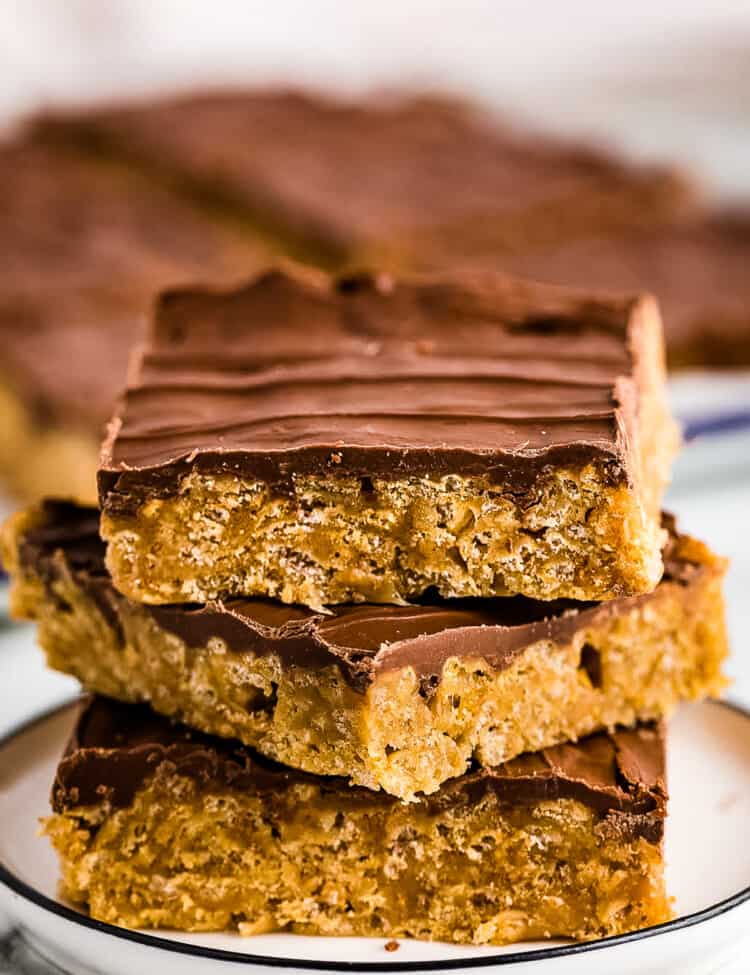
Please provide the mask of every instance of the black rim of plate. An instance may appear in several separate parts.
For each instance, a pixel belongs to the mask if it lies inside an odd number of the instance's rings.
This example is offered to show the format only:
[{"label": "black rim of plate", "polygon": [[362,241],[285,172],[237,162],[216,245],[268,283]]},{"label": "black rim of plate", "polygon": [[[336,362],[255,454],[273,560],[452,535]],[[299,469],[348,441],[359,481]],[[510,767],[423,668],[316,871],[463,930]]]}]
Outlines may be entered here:
[{"label": "black rim of plate", "polygon": [[[170,952],[209,960],[234,963],[240,965],[263,965],[270,968],[344,972],[357,971],[380,972],[403,972],[456,971],[489,967],[515,965],[578,955],[654,937],[694,926],[716,918],[734,909],[750,899],[750,886],[706,909],[665,923],[629,933],[588,942],[572,943],[527,951],[452,960],[397,962],[330,962],[256,954],[242,954],[229,950],[189,944],[95,920],[39,892],[18,878],[0,862],[0,882],[20,896],[43,909],[83,927],[117,938]],[[34,727],[72,707],[79,699],[73,699],[49,709],[39,715],[16,726],[0,738],[0,750]],[[727,708],[750,720],[750,709],[732,701],[715,701],[712,705]]]}]

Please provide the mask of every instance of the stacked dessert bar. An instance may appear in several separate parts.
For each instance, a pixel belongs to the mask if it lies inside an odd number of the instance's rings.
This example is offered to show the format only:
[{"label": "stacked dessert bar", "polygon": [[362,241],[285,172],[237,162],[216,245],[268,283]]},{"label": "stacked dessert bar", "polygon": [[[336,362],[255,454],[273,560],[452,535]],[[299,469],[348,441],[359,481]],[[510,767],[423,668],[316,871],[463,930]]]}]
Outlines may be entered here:
[{"label": "stacked dessert bar", "polygon": [[653,300],[603,298],[480,272],[402,278],[364,273],[336,278],[289,268],[266,272],[235,291],[179,290],[163,295],[104,445],[99,473],[100,512],[54,501],[15,517],[4,533],[16,614],[36,620],[50,665],[75,675],[93,693],[58,769],[46,829],[61,857],[65,892],[99,919],[132,926],[414,937],[497,944],[559,935],[590,939],[659,923],[671,915],[662,872],[666,801],[664,720],[680,700],[719,694],[726,647],[721,589],[724,564],[659,511],[678,437],[664,400],[661,324]]},{"label": "stacked dessert bar", "polygon": [[7,434],[0,441],[0,478],[16,496],[32,501],[53,493],[94,501],[98,450],[114,398],[124,383],[129,348],[138,337],[154,294],[163,288],[205,279],[217,285],[235,284],[282,253],[329,266],[361,261],[370,252],[402,251],[401,238],[446,234],[460,242],[481,208],[483,232],[522,251],[529,236],[558,241],[572,226],[602,231],[625,225],[686,219],[699,208],[696,192],[675,171],[629,163],[607,154],[518,131],[460,103],[444,99],[394,98],[352,102],[295,92],[259,90],[196,95],[29,120],[15,139],[0,146],[0,172],[5,190],[0,206],[0,247],[7,256],[0,269],[0,417]]}]

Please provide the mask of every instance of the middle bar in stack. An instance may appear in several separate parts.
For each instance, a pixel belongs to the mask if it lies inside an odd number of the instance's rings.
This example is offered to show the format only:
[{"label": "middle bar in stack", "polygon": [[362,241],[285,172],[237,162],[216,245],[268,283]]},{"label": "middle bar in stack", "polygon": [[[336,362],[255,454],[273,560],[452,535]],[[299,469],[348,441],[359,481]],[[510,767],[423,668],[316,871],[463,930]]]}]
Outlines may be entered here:
[{"label": "middle bar in stack", "polygon": [[486,767],[605,728],[668,715],[680,700],[718,694],[725,684],[720,668],[727,652],[721,587],[725,564],[699,542],[677,533],[669,518],[665,576],[653,593],[604,603],[540,602],[521,597],[436,602],[405,607],[364,604],[335,607],[330,614],[249,598],[194,605],[146,606],[118,594],[106,572],[96,511],[48,501],[43,508],[17,517],[8,531],[6,563],[14,566],[13,608],[16,615],[39,622],[39,638],[51,666],[79,678],[87,689],[125,701],[148,701],[158,711],[205,732],[236,739],[288,766],[320,774],[346,776],[356,783],[407,799],[436,790],[445,780],[463,773],[473,758]]}]

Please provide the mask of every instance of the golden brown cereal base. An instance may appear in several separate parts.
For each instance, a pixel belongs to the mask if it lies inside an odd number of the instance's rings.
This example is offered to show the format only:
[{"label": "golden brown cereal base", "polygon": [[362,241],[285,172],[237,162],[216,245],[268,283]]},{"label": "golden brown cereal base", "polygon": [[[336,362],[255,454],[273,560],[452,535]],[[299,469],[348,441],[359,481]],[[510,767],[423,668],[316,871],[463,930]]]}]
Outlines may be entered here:
[{"label": "golden brown cereal base", "polygon": [[[209,733],[236,738],[288,766],[316,773],[349,776],[353,782],[410,800],[419,792],[432,793],[447,779],[463,773],[472,757],[490,765],[598,730],[669,714],[680,700],[718,694],[726,684],[721,668],[728,651],[721,586],[724,565],[697,542],[682,538],[680,555],[707,567],[688,585],[664,581],[653,595],[632,599],[627,608],[602,616],[563,645],[541,640],[522,652],[505,670],[495,671],[483,658],[450,658],[432,695],[425,696],[412,666],[377,673],[365,694],[353,690],[336,666],[310,669],[283,661],[278,655],[232,652],[218,638],[196,649],[159,627],[146,608],[121,601],[118,612],[121,633],[102,614],[94,600],[62,567],[50,593],[41,580],[28,573],[15,576],[11,608],[17,616],[38,621],[38,636],[51,667],[77,677],[88,690],[126,701],[147,701],[158,711]],[[30,527],[26,519],[18,530]]]},{"label": "golden brown cereal base", "polygon": [[628,486],[607,487],[598,466],[591,464],[581,471],[555,470],[538,479],[537,504],[527,505],[481,478],[415,476],[401,480],[372,479],[364,490],[360,479],[346,476],[299,477],[293,495],[274,494],[268,485],[230,475],[187,474],[173,496],[145,501],[134,517],[102,515],[101,531],[108,544],[107,564],[115,586],[132,600],[153,604],[207,601],[227,595],[259,595],[318,608],[328,604],[363,601],[401,603],[433,586],[444,597],[522,594],[538,598],[605,599],[652,590],[661,576],[661,530]]},{"label": "golden brown cereal base", "polygon": [[97,504],[96,472],[98,464],[99,444],[89,431],[70,426],[46,425],[38,422],[29,406],[9,387],[0,382],[0,483],[16,497],[27,502],[36,502],[46,496],[70,498],[91,504]]},{"label": "golden brown cereal base", "polygon": [[95,919],[122,925],[204,931],[230,929],[248,935],[281,929],[304,934],[404,937],[478,944],[496,944],[562,935],[582,939],[614,935],[669,920],[671,912],[664,888],[661,846],[619,831],[616,813],[603,819],[576,800],[545,801],[529,807],[501,806],[492,792],[475,803],[436,808],[407,806],[377,797],[347,799],[310,784],[298,784],[282,795],[261,796],[237,792],[202,793],[194,781],[162,772],[125,808],[110,813],[103,807],[80,808],[50,817],[45,828],[61,858],[64,895],[87,907]]}]

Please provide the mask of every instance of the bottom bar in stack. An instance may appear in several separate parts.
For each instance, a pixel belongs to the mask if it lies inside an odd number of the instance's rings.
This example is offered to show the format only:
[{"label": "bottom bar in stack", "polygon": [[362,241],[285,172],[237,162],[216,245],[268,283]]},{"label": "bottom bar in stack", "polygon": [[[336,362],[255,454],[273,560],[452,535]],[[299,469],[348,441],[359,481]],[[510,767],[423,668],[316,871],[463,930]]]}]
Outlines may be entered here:
[{"label": "bottom bar in stack", "polygon": [[494,768],[473,770],[443,785],[439,792],[410,804],[338,779],[294,771],[257,756],[247,747],[173,724],[144,707],[95,698],[87,704],[57,774],[52,796],[54,813],[45,826],[62,860],[65,893],[98,919],[134,927],[165,927],[199,931],[234,929],[245,935],[281,929],[304,934],[407,937],[469,943],[502,943],[559,936],[587,939],[613,935],[665,921],[671,916],[663,878],[663,834],[666,810],[663,724],[646,724],[527,754]]}]

